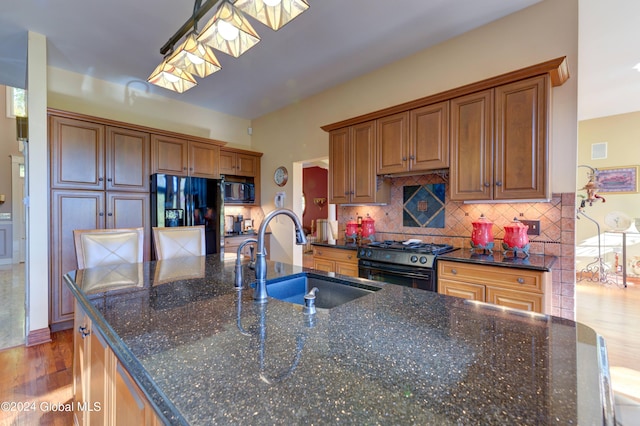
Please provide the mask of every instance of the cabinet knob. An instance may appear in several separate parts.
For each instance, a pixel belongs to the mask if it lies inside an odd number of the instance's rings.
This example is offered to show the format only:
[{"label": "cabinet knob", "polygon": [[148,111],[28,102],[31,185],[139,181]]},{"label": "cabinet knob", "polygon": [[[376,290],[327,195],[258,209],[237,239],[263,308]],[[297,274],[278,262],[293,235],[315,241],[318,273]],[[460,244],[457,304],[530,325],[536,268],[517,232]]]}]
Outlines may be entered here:
[{"label": "cabinet knob", "polygon": [[525,279],[521,277],[520,276],[517,280],[517,281],[519,284],[523,284],[525,283]]},{"label": "cabinet knob", "polygon": [[346,190],[344,194],[345,196],[349,195],[349,192],[347,191]]},{"label": "cabinet knob", "polygon": [[405,157],[404,155],[402,158],[402,161],[406,161],[407,159],[406,155]]},{"label": "cabinet knob", "polygon": [[101,177],[99,177],[98,180],[100,182],[102,182],[104,179]]},{"label": "cabinet knob", "polygon": [[354,191],[350,191],[350,194],[353,195],[354,193]]},{"label": "cabinet knob", "polygon": [[456,273],[457,275],[457,271],[454,267],[454,269],[451,269],[451,273],[455,275]]},{"label": "cabinet knob", "polygon": [[107,182],[112,182],[112,178],[107,178]]},{"label": "cabinet knob", "polygon": [[502,186],[502,182],[501,181],[497,181],[496,184],[496,186],[500,187]]},{"label": "cabinet knob", "polygon": [[411,160],[415,160],[415,155],[410,155],[409,159]]},{"label": "cabinet knob", "polygon": [[101,217],[105,216],[104,215],[104,212],[100,212],[99,215]]},{"label": "cabinet knob", "polygon": [[78,329],[78,331],[83,339],[90,334],[90,332],[87,328],[86,326],[80,326]]},{"label": "cabinet knob", "polygon": [[352,259],[352,255],[348,255],[347,257],[348,259]]},{"label": "cabinet knob", "polygon": [[484,187],[490,187],[491,186],[489,182],[485,182],[484,185]]},{"label": "cabinet knob", "polygon": [[111,217],[112,215],[113,217],[113,215],[110,211],[107,215]]}]

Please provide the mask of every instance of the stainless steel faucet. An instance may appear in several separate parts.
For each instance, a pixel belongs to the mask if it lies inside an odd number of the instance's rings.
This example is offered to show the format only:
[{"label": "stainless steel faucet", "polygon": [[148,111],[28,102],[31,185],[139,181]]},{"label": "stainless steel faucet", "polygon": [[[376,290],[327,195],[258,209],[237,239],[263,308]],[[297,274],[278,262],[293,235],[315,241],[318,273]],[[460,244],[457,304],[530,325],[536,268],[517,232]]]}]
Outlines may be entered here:
[{"label": "stainless steel faucet", "polygon": [[254,299],[256,302],[263,303],[267,301],[266,278],[267,273],[266,260],[266,254],[264,242],[266,229],[270,221],[275,217],[279,215],[284,215],[290,217],[294,223],[296,236],[296,244],[303,245],[307,243],[302,227],[301,222],[294,212],[288,209],[276,209],[269,213],[262,222],[258,232],[256,263],[256,288],[254,294]]},{"label": "stainless steel faucet", "polygon": [[239,247],[237,249],[237,255],[235,267],[235,289],[243,289],[242,261],[242,251],[245,245],[252,243],[257,243],[257,240],[253,238],[249,238],[240,243]]}]

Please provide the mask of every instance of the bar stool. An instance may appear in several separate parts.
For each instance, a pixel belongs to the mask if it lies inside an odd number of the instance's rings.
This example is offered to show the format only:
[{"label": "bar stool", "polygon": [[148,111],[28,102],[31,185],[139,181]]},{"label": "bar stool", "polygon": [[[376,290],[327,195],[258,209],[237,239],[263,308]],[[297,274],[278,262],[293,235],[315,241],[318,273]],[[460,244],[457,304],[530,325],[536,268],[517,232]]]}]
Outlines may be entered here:
[{"label": "bar stool", "polygon": [[141,228],[126,228],[79,230],[73,230],[74,240],[78,269],[82,269],[91,268],[97,266],[124,263],[143,263],[143,252],[144,230]]},{"label": "bar stool", "polygon": [[153,227],[154,247],[156,258],[158,260],[180,257],[199,256],[206,256],[205,233],[204,225],[199,226],[171,227]]}]

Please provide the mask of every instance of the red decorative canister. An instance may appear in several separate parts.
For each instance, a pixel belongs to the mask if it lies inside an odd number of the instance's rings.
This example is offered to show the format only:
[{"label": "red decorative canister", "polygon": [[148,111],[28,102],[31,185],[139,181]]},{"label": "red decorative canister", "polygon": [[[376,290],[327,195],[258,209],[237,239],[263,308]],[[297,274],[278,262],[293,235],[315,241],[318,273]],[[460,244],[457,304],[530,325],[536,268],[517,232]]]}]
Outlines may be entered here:
[{"label": "red decorative canister", "polygon": [[356,222],[354,221],[348,221],[346,225],[345,231],[345,235],[347,239],[351,238],[355,240],[357,236],[358,232],[358,226]]},{"label": "red decorative canister", "polygon": [[368,238],[374,240],[371,238],[375,233],[375,228],[374,224],[375,222],[367,213],[367,217],[365,217],[362,221],[362,237],[364,238]]},{"label": "red decorative canister", "polygon": [[529,227],[516,219],[515,217],[512,223],[504,226],[505,233],[503,241],[503,248],[505,251],[513,251],[516,256],[518,252],[521,252],[528,256],[529,246],[529,240],[527,232]]},{"label": "red decorative canister", "polygon": [[492,231],[493,223],[489,220],[482,214],[478,220],[472,222],[473,228],[471,237],[472,243],[472,247],[477,248],[487,249],[491,250],[493,246],[494,238]]}]

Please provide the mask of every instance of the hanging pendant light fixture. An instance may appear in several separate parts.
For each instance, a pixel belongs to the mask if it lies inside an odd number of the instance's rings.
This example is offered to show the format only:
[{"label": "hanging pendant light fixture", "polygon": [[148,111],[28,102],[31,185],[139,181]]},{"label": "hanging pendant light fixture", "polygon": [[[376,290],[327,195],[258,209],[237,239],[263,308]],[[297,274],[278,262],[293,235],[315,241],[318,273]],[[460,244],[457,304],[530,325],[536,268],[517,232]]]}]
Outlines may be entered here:
[{"label": "hanging pendant light fixture", "polygon": [[[260,41],[260,37],[243,14],[243,11],[276,31],[310,7],[306,0],[204,0],[195,0],[193,14],[159,51],[165,56],[162,62],[147,79],[150,83],[181,93],[197,85],[194,75],[203,78],[221,69],[221,65],[213,53],[212,48],[237,58]],[[199,34],[196,25],[213,7],[219,4],[218,9]],[[174,46],[186,35],[185,40],[174,50]]]},{"label": "hanging pendant light fixture", "polygon": [[215,14],[205,26],[198,38],[200,42],[210,46],[215,49],[236,57],[241,55],[260,41],[260,37],[242,13],[227,0],[224,0]]},{"label": "hanging pendant light fixture", "polygon": [[180,93],[182,93],[197,85],[195,78],[190,74],[181,70],[173,65],[168,64],[166,58],[153,72],[148,79],[149,82],[158,86]]},{"label": "hanging pendant light fixture", "polygon": [[276,31],[292,20],[310,7],[305,0],[238,0],[234,3],[236,7]]},{"label": "hanging pendant light fixture", "polygon": [[220,70],[221,66],[210,47],[197,41],[197,33],[191,32],[184,41],[167,60],[167,63],[190,74],[194,74],[202,78]]}]

